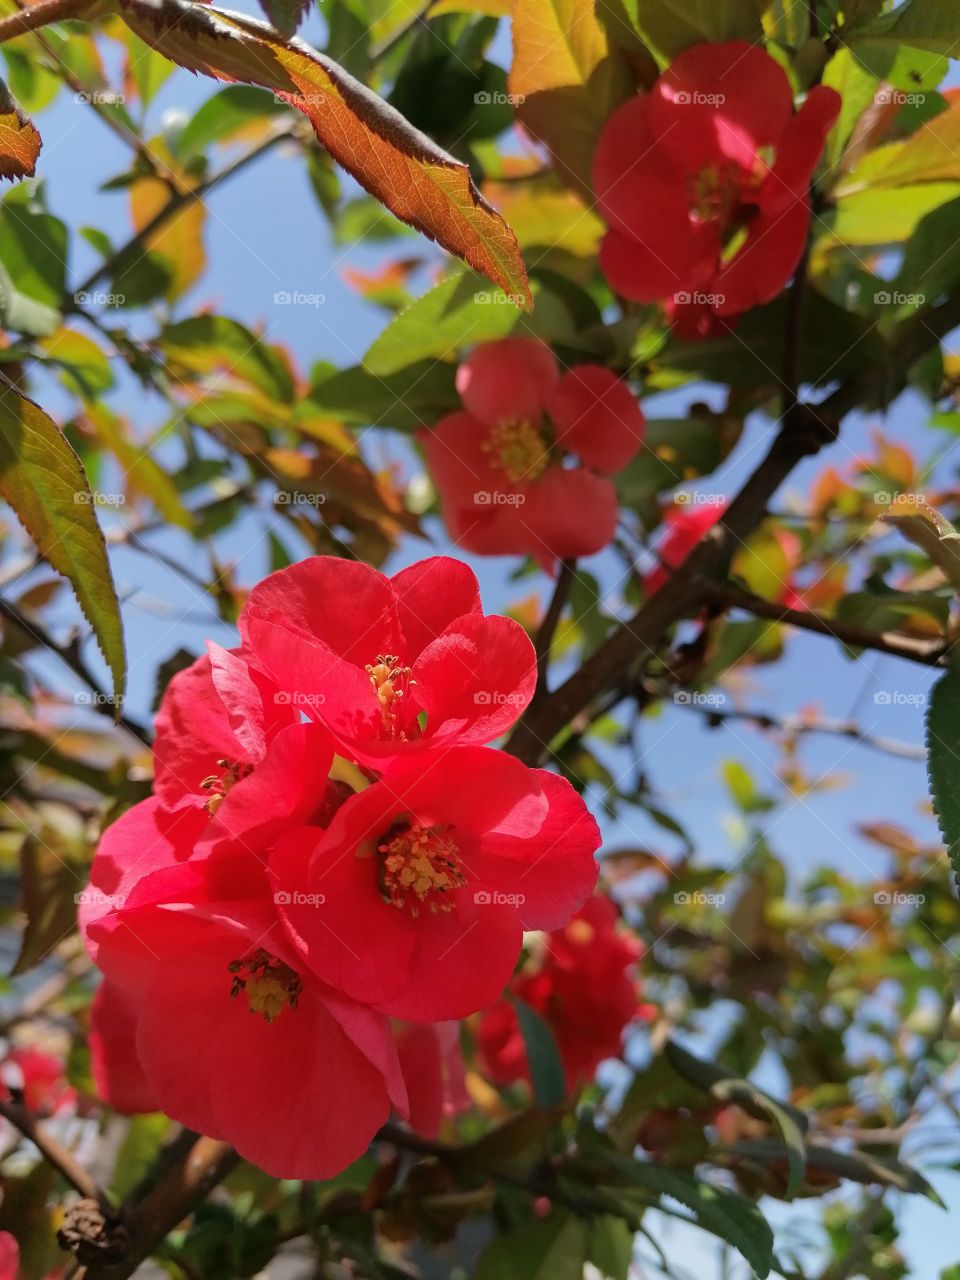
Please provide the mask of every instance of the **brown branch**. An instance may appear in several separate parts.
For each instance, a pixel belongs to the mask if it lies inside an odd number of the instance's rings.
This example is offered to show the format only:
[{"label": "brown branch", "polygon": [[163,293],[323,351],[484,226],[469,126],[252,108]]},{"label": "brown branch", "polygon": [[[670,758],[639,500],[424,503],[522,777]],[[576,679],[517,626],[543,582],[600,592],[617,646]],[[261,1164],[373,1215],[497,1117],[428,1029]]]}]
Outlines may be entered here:
[{"label": "brown branch", "polygon": [[116,273],[130,254],[138,252],[144,255],[148,252],[147,243],[169,220],[183,208],[202,199],[217,185],[241,171],[280,142],[295,135],[296,127],[286,124],[281,128],[276,128],[257,144],[192,189],[172,191],[170,198],[146,224],[123,245],[105,258],[72,293],[62,300],[63,310],[68,313],[77,310],[76,299],[79,295],[90,292],[100,281]]},{"label": "brown branch", "polygon": [[756,616],[832,638],[851,647],[876,651],[926,665],[943,666],[953,643],[943,640],[924,640],[892,632],[884,632],[839,621],[810,611],[788,608],[730,585],[701,581],[700,590],[702,599],[725,608],[739,608]]},{"label": "brown branch", "polygon": [[[56,656],[96,694],[96,707],[106,714],[112,714],[109,710],[114,704],[88,666],[80,651],[78,644],[74,641],[67,645],[61,645],[50,635],[39,621],[29,619],[14,605],[0,596],[0,618],[22,631],[27,636]],[[138,722],[122,712],[115,721],[147,747],[152,746],[149,731]]]},{"label": "brown branch", "polygon": [[164,1240],[230,1172],[240,1159],[228,1144],[201,1136],[189,1148],[141,1202],[127,1213],[125,1222],[129,1243],[122,1260],[114,1263],[91,1265],[77,1272],[76,1280],[127,1280]]},{"label": "brown branch", "polygon": [[[668,580],[630,619],[619,626],[554,693],[526,711],[505,748],[528,764],[538,764],[549,752],[551,741],[575,718],[606,692],[622,683],[634,662],[643,655],[652,655],[669,626],[696,609],[704,598],[703,579],[717,580],[737,545],[744,542],[766,516],[767,504],[798,463],[834,439],[843,415],[860,405],[885,405],[915,361],[960,323],[960,293],[918,315],[898,332],[897,343],[886,362],[842,384],[817,406],[797,404],[788,412],[767,453],[719,521]],[[903,657],[905,645],[891,650]]]},{"label": "brown branch", "polygon": [[65,20],[89,16],[95,5],[94,0],[40,0],[40,2],[0,19],[0,43],[4,41],[48,25]]},{"label": "brown branch", "polygon": [[19,1132],[36,1146],[46,1162],[54,1168],[83,1198],[102,1202],[104,1198],[101,1190],[69,1150],[44,1130],[28,1110],[16,1102],[0,1100],[0,1115],[12,1124]]},{"label": "brown branch", "polygon": [[536,701],[547,695],[546,681],[552,643],[558,623],[568,599],[575,572],[575,560],[565,560],[560,563],[559,570],[553,593],[536,635],[534,643],[535,647],[537,671],[537,681],[534,697]]}]

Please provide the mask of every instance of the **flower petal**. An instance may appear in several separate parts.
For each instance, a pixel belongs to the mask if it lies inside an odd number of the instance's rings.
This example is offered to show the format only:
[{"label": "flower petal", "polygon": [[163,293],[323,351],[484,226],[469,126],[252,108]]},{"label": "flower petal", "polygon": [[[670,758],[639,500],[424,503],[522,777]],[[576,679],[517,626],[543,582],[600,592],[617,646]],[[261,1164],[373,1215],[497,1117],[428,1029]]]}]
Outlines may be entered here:
[{"label": "flower petal", "polygon": [[616,473],[635,456],[643,441],[645,418],[630,388],[610,370],[596,365],[578,365],[565,373],[549,399],[548,408],[558,443],[565,449],[578,455],[582,463],[606,474]]},{"label": "flower petal", "polygon": [[457,389],[467,412],[488,426],[506,422],[539,422],[548,396],[558,380],[559,374],[554,356],[548,347],[537,339],[519,338],[507,338],[477,346],[467,360],[459,366],[456,379]]}]

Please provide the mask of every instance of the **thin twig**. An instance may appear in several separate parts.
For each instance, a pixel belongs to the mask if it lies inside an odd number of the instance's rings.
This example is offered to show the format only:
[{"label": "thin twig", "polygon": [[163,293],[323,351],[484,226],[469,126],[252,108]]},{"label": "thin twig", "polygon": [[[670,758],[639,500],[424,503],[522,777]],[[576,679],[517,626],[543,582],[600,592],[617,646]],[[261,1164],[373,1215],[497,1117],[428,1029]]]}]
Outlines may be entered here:
[{"label": "thin twig", "polygon": [[43,1128],[26,1108],[16,1103],[0,1099],[0,1115],[14,1126],[19,1132],[36,1146],[46,1162],[54,1168],[83,1198],[103,1201],[103,1192],[69,1150],[56,1140]]},{"label": "thin twig", "polygon": [[553,593],[535,638],[535,647],[537,670],[537,678],[535,699],[547,695],[546,680],[552,642],[562,613],[568,599],[575,572],[575,559],[561,561]]},{"label": "thin twig", "polygon": [[[112,715],[113,702],[88,666],[75,642],[68,645],[62,645],[56,641],[39,621],[29,619],[14,605],[0,596],[0,618],[20,629],[40,646],[52,653],[86,684],[96,696],[96,707],[104,713]],[[137,721],[122,713],[115,719],[117,723],[146,746],[151,746],[151,738],[147,729]]]},{"label": "thin twig", "polygon": [[69,19],[76,19],[88,15],[95,5],[89,0],[40,0],[40,2],[0,19],[0,43],[47,25]]}]

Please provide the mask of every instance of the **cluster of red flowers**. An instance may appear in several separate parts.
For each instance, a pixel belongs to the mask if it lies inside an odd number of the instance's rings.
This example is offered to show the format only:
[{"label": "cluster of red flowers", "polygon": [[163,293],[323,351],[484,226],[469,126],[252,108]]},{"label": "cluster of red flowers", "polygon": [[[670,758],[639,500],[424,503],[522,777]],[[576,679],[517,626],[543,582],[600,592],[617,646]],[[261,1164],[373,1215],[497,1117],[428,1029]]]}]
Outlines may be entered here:
[{"label": "cluster of red flowers", "polygon": [[[520,971],[511,984],[510,993],[536,1010],[552,1029],[571,1091],[592,1079],[600,1062],[619,1055],[626,1026],[636,1019],[648,1019],[653,1007],[638,1002],[639,990],[634,970],[643,949],[630,934],[618,929],[619,913],[608,897],[596,896],[588,900],[565,926],[547,935],[531,969]],[[499,1085],[530,1079],[529,1062],[515,1007],[507,998],[502,998],[483,1014],[478,1031],[478,1054],[486,1074]]]},{"label": "cluster of red flowers", "polygon": [[594,159],[594,186],[600,210],[609,228],[601,245],[600,266],[611,285],[622,297],[641,302],[663,302],[681,336],[693,338],[709,335],[718,317],[733,316],[776,297],[784,288],[800,260],[810,218],[809,185],[827,135],[840,110],[841,98],[831,87],[814,86],[796,112],[791,84],[783,68],[763,50],[744,42],[697,45],[683,52],[648,91],[622,105],[605,125]]},{"label": "cluster of red flowers", "polygon": [[457,384],[464,410],[443,418],[424,438],[427,463],[440,494],[445,522],[453,539],[465,549],[482,554],[526,554],[549,570],[558,559],[594,554],[610,542],[616,529],[618,498],[611,477],[633,458],[642,444],[646,419],[629,388],[608,369],[594,365],[577,365],[561,375],[551,350],[535,339],[511,338],[479,346],[458,369]]},{"label": "cluster of red flowers", "polygon": [[[270,576],[252,591],[240,618],[241,647],[228,651],[217,646],[171,681],[157,719],[154,795],[125,813],[102,837],[80,911],[84,938],[105,977],[93,1007],[93,1069],[101,1094],[120,1111],[162,1110],[188,1127],[233,1143],[242,1155],[277,1176],[328,1178],[360,1155],[392,1111],[407,1116],[411,1100],[404,1060],[422,1075],[425,1037],[414,1037],[415,1052],[398,1053],[395,1019],[427,1025],[464,1017],[492,1003],[512,975],[525,930],[561,928],[594,889],[599,831],[580,797],[566,781],[484,745],[507,730],[528,704],[536,682],[534,649],[518,623],[482,613],[476,577],[452,558],[427,559],[389,578],[363,564],[318,556]],[[434,1027],[432,1051],[440,1073],[445,1035]]]}]

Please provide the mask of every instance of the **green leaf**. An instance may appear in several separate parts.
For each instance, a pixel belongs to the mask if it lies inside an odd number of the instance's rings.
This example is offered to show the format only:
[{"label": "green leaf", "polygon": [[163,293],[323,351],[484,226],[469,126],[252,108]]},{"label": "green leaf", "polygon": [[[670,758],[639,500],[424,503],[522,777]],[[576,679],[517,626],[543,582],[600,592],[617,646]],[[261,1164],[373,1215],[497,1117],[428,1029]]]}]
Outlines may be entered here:
[{"label": "green leaf", "polygon": [[668,62],[687,47],[701,43],[743,40],[760,45],[764,37],[756,0],[626,0],[626,10],[635,9],[637,31],[663,62]]},{"label": "green leaf", "polygon": [[0,205],[0,310],[5,327],[34,336],[50,335],[60,324],[60,307],[65,288],[68,235],[66,226],[57,218],[45,212],[25,185],[11,191]]},{"label": "green leaf", "polygon": [[117,1154],[110,1190],[117,1202],[123,1200],[149,1171],[160,1150],[164,1138],[170,1128],[171,1121],[163,1114],[139,1114],[131,1117],[127,1131]]},{"label": "green leaf", "polygon": [[852,45],[858,56],[864,56],[873,45],[893,46],[904,45],[945,55],[957,55],[957,24],[955,11],[941,0],[907,0],[891,12],[881,15],[848,35],[847,42]]},{"label": "green leaf", "polygon": [[191,529],[194,520],[182,503],[174,482],[139,440],[134,439],[127,431],[124,422],[103,403],[87,405],[87,415],[102,445],[118,459],[131,486],[149,498],[167,522],[180,528]]},{"label": "green leaf", "polygon": [[157,342],[172,363],[180,363],[192,373],[207,373],[222,369],[253,384],[269,396],[281,402],[290,403],[294,398],[294,383],[289,367],[275,349],[255,335],[241,323],[226,317],[207,314],[196,316],[164,327]]},{"label": "green leaf", "polygon": [[863,111],[872,103],[878,82],[876,77],[864,68],[848,48],[842,46],[828,62],[822,77],[823,84],[834,89],[840,94],[842,101],[840,113],[828,136],[824,154],[824,162],[828,186],[834,169],[841,157],[856,123]]},{"label": "green leaf", "polygon": [[177,146],[178,155],[184,160],[203,152],[212,143],[220,143],[230,140],[235,133],[256,121],[289,111],[289,106],[264,89],[246,85],[230,85],[214,94],[203,103],[183,130]]},{"label": "green leaf", "polygon": [[450,358],[458,348],[468,343],[485,342],[505,337],[520,323],[522,311],[520,306],[473,273],[454,272],[396,316],[379,335],[363,357],[362,365],[370,373],[384,378],[417,361],[432,358]]},{"label": "green leaf", "polygon": [[693,415],[686,419],[654,419],[647,422],[641,452],[613,478],[622,503],[640,510],[659,493],[700,476],[710,474],[724,458],[724,447],[716,422],[710,417]]},{"label": "green leaf", "polygon": [[564,1068],[552,1030],[539,1013],[518,997],[510,996],[511,1002],[515,1008],[527,1055],[534,1096],[539,1108],[548,1109],[562,1105],[566,1095],[566,1084]]},{"label": "green leaf", "polygon": [[76,908],[75,895],[82,889],[85,872],[76,850],[70,848],[62,833],[52,827],[44,826],[39,835],[27,834],[21,847],[20,862],[21,905],[26,918],[19,951],[10,975],[16,975],[27,971],[48,957],[51,951],[76,927]]},{"label": "green leaf", "polygon": [[957,592],[960,593],[960,533],[944,516],[923,499],[898,497],[881,517],[887,522],[893,524],[912,542],[920,547],[941,571]]},{"label": "green leaf", "polygon": [[288,36],[294,33],[304,17],[310,6],[311,0],[260,0],[261,6],[266,16],[277,31]]},{"label": "green leaf", "polygon": [[329,373],[314,381],[304,405],[348,423],[363,426],[386,426],[399,430],[415,430],[422,426],[431,426],[446,414],[460,407],[455,385],[455,365],[431,360],[416,362],[385,376],[378,376],[359,366]]},{"label": "green leaf", "polygon": [[45,560],[71,582],[83,613],[91,625],[112,674],[114,695],[119,708],[124,691],[126,668],[121,615],[104,540],[96,519],[94,501],[79,458],[55,423],[38,405],[20,394],[9,380],[0,375],[0,495],[13,509]]},{"label": "green leaf", "polygon": [[757,1206],[740,1195],[703,1181],[683,1170],[609,1154],[605,1158],[634,1185],[628,1188],[603,1188],[629,1211],[641,1210],[650,1203],[650,1194],[676,1201],[691,1211],[693,1222],[738,1250],[761,1280],[765,1280],[773,1264],[773,1233]]},{"label": "green leaf", "polygon": [[[829,247],[829,241],[857,246],[879,246],[898,243],[909,238],[924,218],[933,211],[960,196],[960,182],[925,182],[902,186],[877,189],[870,187],[840,196],[826,220],[830,232],[818,242],[818,247]],[[878,288],[882,289],[882,282],[878,282]]]},{"label": "green leaf", "polygon": [[546,1219],[529,1221],[495,1238],[481,1255],[474,1274],[474,1280],[581,1280],[587,1249],[587,1224],[568,1212],[555,1210]]},{"label": "green leaf", "polygon": [[633,1235],[625,1220],[612,1215],[599,1215],[590,1220],[588,1232],[587,1258],[597,1269],[605,1280],[627,1280],[633,1251]]},{"label": "green leaf", "polygon": [[926,743],[928,754],[928,775],[929,787],[942,838],[947,848],[956,878],[960,884],[960,671],[948,670],[934,686],[929,699],[926,721]]}]

